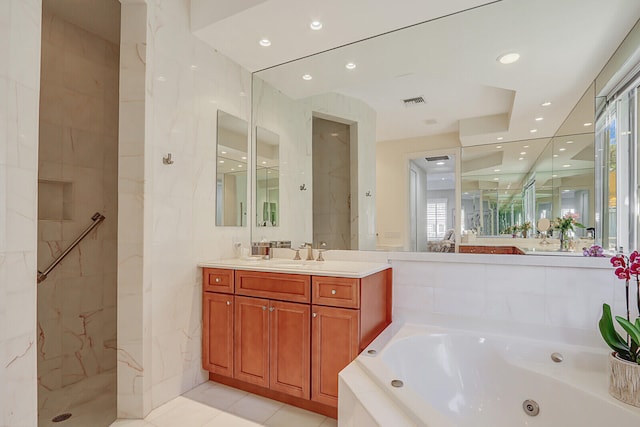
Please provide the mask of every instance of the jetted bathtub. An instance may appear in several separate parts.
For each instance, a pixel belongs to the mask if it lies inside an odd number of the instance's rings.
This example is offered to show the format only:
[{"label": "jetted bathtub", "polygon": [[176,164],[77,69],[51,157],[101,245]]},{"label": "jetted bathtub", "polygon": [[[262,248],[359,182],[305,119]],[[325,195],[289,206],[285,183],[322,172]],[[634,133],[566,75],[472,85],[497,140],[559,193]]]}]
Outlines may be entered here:
[{"label": "jetted bathtub", "polygon": [[386,331],[340,374],[339,405],[338,419],[340,427],[363,426],[493,427],[533,426],[546,427],[594,427],[618,425],[640,426],[640,409],[619,402],[608,395],[607,351],[603,349],[560,344],[413,325],[404,325],[395,333]]}]

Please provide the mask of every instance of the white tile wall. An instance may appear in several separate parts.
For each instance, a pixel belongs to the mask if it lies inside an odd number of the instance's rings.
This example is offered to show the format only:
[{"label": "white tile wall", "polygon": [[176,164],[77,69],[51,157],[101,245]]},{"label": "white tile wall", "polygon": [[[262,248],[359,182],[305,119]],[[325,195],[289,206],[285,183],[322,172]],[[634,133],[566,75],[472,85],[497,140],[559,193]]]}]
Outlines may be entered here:
[{"label": "white tile wall", "polygon": [[41,6],[39,0],[7,0],[0,3],[0,102],[0,425],[26,426],[37,425],[36,352],[36,258],[38,114],[40,67]]}]

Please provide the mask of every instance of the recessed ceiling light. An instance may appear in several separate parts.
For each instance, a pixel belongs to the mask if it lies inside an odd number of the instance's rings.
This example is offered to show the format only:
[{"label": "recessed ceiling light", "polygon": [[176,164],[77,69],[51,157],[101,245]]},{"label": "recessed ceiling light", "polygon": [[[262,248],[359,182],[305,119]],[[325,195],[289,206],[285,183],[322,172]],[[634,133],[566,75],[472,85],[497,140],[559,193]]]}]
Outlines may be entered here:
[{"label": "recessed ceiling light", "polygon": [[530,147],[528,146],[530,145],[524,145],[523,148],[525,148],[525,149]]},{"label": "recessed ceiling light", "polygon": [[526,155],[526,151],[525,153],[524,151],[519,154],[521,155]]},{"label": "recessed ceiling light", "polygon": [[227,154],[227,151],[221,151],[221,154]]},{"label": "recessed ceiling light", "polygon": [[492,180],[497,181],[500,179],[496,177]]},{"label": "recessed ceiling light", "polygon": [[339,133],[335,132],[329,134],[333,137],[335,137],[339,136]]},{"label": "recessed ceiling light", "polygon": [[549,101],[545,101],[547,102],[543,102],[541,105],[541,106],[546,107],[551,105],[552,103]]},{"label": "recessed ceiling light", "polygon": [[494,172],[499,172],[502,170],[498,169],[494,169]]},{"label": "recessed ceiling light", "polygon": [[242,166],[242,164],[238,164],[238,167],[241,168]]},{"label": "recessed ceiling light", "polygon": [[224,162],[224,160],[220,160],[219,163],[223,164]]},{"label": "recessed ceiling light", "polygon": [[440,166],[445,164],[445,162],[441,161],[440,161],[436,163],[436,165],[440,165]]},{"label": "recessed ceiling light", "polygon": [[266,172],[269,174],[273,173],[269,170]]},{"label": "recessed ceiling light", "polygon": [[352,62],[350,62],[345,65],[345,66],[348,70],[352,70],[356,68],[356,64]]},{"label": "recessed ceiling light", "polygon": [[504,148],[500,145],[496,146],[497,149],[501,149]]},{"label": "recessed ceiling light", "polygon": [[265,38],[259,41],[259,44],[264,47],[267,47],[271,45],[271,41]]},{"label": "recessed ceiling light", "polygon": [[518,53],[513,52],[511,53],[507,53],[500,56],[497,59],[500,63],[505,64],[510,64],[515,62],[519,60],[520,56]]},{"label": "recessed ceiling light", "polygon": [[198,66],[194,64],[190,66],[191,70],[197,70]]},{"label": "recessed ceiling light", "polygon": [[241,91],[240,93],[239,91],[239,96],[241,97],[245,97],[246,95],[247,94],[243,91]]},{"label": "recessed ceiling light", "polygon": [[569,164],[564,164],[562,167],[567,168],[572,166]]},{"label": "recessed ceiling light", "polygon": [[498,142],[499,141],[501,141],[505,138],[501,137],[497,137]]},{"label": "recessed ceiling light", "polygon": [[446,180],[444,179],[446,178],[441,178],[442,181]]},{"label": "recessed ceiling light", "polygon": [[260,162],[264,165],[265,164],[267,164],[267,162],[265,161]]},{"label": "recessed ceiling light", "polygon": [[560,156],[558,154],[554,154],[553,157],[556,158]]},{"label": "recessed ceiling light", "polygon": [[231,168],[231,171],[235,171],[235,168]]},{"label": "recessed ceiling light", "polygon": [[310,28],[313,30],[318,30],[322,29],[323,25],[320,21],[316,20],[315,20],[310,23]]},{"label": "recessed ceiling light", "polygon": [[520,161],[525,159],[522,157],[521,157],[517,160],[521,160]]},{"label": "recessed ceiling light", "polygon": [[157,79],[159,82],[165,82],[166,80],[167,79],[163,76],[158,76]]},{"label": "recessed ceiling light", "polygon": [[531,128],[530,133],[535,133],[539,130],[535,129],[532,129]]},{"label": "recessed ceiling light", "polygon": [[537,117],[536,116],[535,121],[541,121],[545,119],[542,117]]},{"label": "recessed ceiling light", "polygon": [[566,189],[562,191],[565,193],[569,192],[572,190]]},{"label": "recessed ceiling light", "polygon": [[246,160],[248,158],[246,156],[242,156],[241,158],[242,160]]},{"label": "recessed ceiling light", "polygon": [[561,152],[566,151],[566,148],[560,148],[559,151]]},{"label": "recessed ceiling light", "polygon": [[312,76],[308,74],[306,74],[302,76],[303,79],[308,81],[312,79]]},{"label": "recessed ceiling light", "polygon": [[592,125],[592,123],[590,122],[588,122],[583,124],[585,125],[583,126],[587,127]]},{"label": "recessed ceiling light", "polygon": [[570,141],[566,141],[566,144],[571,144],[575,142],[572,140],[568,140]]},{"label": "recessed ceiling light", "polygon": [[559,176],[557,174],[553,174],[552,177],[555,178]]}]

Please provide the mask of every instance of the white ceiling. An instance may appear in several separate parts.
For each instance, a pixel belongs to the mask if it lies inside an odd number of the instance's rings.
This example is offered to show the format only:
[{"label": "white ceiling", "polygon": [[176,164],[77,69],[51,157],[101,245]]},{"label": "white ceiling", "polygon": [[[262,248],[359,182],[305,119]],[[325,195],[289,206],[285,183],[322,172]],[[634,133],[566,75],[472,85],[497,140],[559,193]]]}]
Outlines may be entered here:
[{"label": "white ceiling", "polygon": [[[401,2],[386,0],[191,0],[192,32],[248,70],[253,72],[299,58],[421,22],[492,2],[487,0],[402,0]],[[312,30],[309,23],[313,20],[320,20],[324,27],[319,31]],[[262,38],[268,38],[273,44],[265,49],[258,45]]]},{"label": "white ceiling", "polygon": [[[362,100],[377,111],[377,141],[389,140],[460,131],[461,145],[466,146],[494,143],[501,136],[505,142],[553,135],[640,16],[640,0],[504,0],[496,2],[476,1],[415,0],[399,2],[376,0],[339,1],[267,0],[193,31],[198,36],[252,72],[360,39],[476,6],[484,6],[262,71],[257,75],[295,100],[330,91],[342,93]],[[499,54],[516,50],[522,57],[516,64],[503,65],[495,61]],[[401,99],[423,95],[427,104],[410,108],[403,107]],[[310,19],[322,19],[324,26],[319,32],[309,29]],[[258,40],[268,37],[273,44],[266,48],[259,46]],[[345,70],[344,65],[351,60],[358,65],[354,71]],[[192,13],[206,0],[192,0]],[[312,81],[301,80],[302,74],[312,74]],[[554,103],[544,109],[539,104],[548,100]],[[590,131],[580,126],[574,126],[573,132]],[[545,117],[537,123],[535,117]]]}]

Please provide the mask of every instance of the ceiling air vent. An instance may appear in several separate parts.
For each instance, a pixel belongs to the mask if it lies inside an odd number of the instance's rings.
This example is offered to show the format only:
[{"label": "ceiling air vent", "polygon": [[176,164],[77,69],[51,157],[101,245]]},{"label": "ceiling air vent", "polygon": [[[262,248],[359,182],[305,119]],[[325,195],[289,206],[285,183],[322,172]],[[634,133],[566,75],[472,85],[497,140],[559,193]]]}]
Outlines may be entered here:
[{"label": "ceiling air vent", "polygon": [[446,155],[443,156],[425,157],[425,159],[427,162],[436,161],[442,161],[451,159]]},{"label": "ceiling air vent", "polygon": [[421,96],[405,99],[403,101],[405,107],[410,107],[419,105],[423,104],[427,104],[426,103],[425,99]]}]

